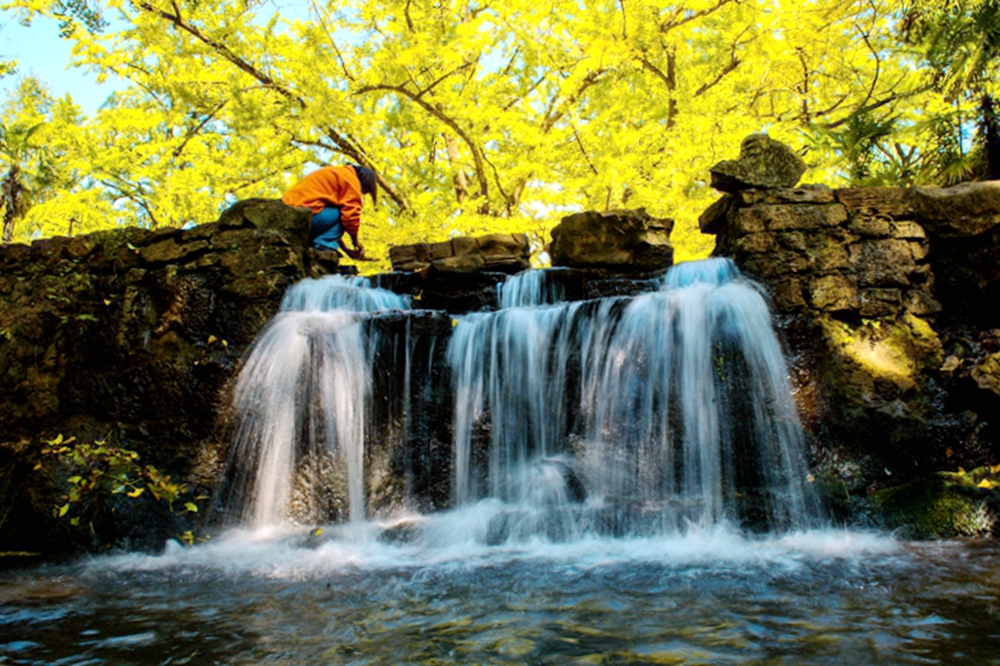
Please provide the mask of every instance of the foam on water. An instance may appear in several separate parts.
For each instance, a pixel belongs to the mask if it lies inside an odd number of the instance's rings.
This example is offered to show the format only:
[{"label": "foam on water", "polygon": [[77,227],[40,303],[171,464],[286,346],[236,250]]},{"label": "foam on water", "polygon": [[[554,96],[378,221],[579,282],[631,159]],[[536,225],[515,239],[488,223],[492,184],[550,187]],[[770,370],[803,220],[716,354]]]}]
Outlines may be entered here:
[{"label": "foam on water", "polygon": [[331,528],[330,537],[310,538],[304,529],[284,532],[233,530],[193,549],[171,542],[161,555],[130,554],[94,559],[88,566],[99,570],[132,571],[184,570],[283,579],[311,579],[338,572],[408,569],[466,570],[520,562],[527,566],[559,567],[585,571],[603,567],[653,564],[680,569],[690,568],[741,571],[780,568],[791,570],[804,564],[835,560],[846,562],[898,556],[905,550],[905,544],[881,533],[830,529],[795,532],[769,537],[749,537],[741,531],[724,526],[689,530],[685,535],[611,539],[588,535],[570,543],[553,543],[541,538],[516,544],[487,546],[467,531],[473,517],[479,519],[496,507],[477,507],[437,516],[425,526],[429,540],[450,533],[450,543],[432,547],[423,539],[404,545],[387,544],[376,538],[377,529],[362,533],[346,534]]}]

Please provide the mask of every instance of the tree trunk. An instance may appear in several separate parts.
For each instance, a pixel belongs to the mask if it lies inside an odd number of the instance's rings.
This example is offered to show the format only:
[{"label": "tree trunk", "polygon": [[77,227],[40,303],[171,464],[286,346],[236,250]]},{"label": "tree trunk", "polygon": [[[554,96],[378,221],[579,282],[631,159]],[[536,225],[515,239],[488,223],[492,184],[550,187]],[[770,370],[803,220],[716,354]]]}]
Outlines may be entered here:
[{"label": "tree trunk", "polygon": [[469,196],[468,179],[464,169],[461,164],[459,148],[456,140],[453,135],[446,133],[444,135],[449,160],[456,173],[453,178],[457,201],[461,205]]},{"label": "tree trunk", "polygon": [[15,220],[20,216],[20,198],[22,187],[19,181],[20,170],[18,165],[14,164],[10,168],[0,185],[0,196],[5,209],[3,222],[2,243],[12,243]]},{"label": "tree trunk", "polygon": [[986,179],[991,180],[1000,180],[1000,119],[997,115],[991,95],[987,94],[983,98],[981,107],[982,115],[982,133],[984,138],[987,161]]}]

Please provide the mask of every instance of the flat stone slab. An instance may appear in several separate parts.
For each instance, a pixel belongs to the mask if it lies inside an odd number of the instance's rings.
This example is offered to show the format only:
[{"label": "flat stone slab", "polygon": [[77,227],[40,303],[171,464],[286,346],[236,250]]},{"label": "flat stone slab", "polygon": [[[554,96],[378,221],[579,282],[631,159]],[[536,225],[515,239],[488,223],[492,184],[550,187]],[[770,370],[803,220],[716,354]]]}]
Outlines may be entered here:
[{"label": "flat stone slab", "polygon": [[411,245],[391,247],[389,253],[393,271],[420,271],[431,268],[438,272],[467,273],[482,271],[514,273],[530,268],[530,244],[525,234],[492,234],[478,237],[461,237],[438,243],[420,243]]}]

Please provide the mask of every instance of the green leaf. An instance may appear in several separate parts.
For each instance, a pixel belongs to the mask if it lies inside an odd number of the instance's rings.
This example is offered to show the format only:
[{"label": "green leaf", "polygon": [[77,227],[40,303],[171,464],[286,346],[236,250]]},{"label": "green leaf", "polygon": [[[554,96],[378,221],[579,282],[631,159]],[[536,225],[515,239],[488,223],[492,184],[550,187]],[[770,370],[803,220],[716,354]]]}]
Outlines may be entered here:
[{"label": "green leaf", "polygon": [[61,517],[65,516],[68,513],[70,506],[68,503],[60,507],[58,511],[58,516]]}]

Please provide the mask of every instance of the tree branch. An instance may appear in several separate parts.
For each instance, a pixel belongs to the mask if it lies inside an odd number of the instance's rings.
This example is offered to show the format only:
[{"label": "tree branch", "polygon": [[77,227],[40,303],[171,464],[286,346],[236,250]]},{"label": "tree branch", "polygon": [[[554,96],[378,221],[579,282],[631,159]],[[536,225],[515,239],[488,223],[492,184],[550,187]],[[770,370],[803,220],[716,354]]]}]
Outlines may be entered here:
[{"label": "tree branch", "polygon": [[393,92],[409,99],[420,106],[429,114],[450,128],[467,146],[472,154],[477,180],[480,190],[476,198],[484,198],[480,210],[484,215],[489,213],[489,188],[481,152],[478,147],[455,119],[445,114],[437,107],[429,103],[417,94],[401,86],[384,84],[359,88],[354,94],[358,95],[377,91]]},{"label": "tree branch", "polygon": [[717,0],[716,4],[701,11],[693,12],[681,19],[677,20],[685,10],[683,6],[677,8],[674,12],[670,19],[662,23],[659,28],[661,32],[665,33],[682,26],[690,22],[714,13],[723,7],[739,0]]},{"label": "tree branch", "polygon": [[202,120],[199,124],[188,131],[181,143],[172,153],[172,158],[178,158],[184,150],[189,141],[203,129],[205,125],[213,119],[220,110],[228,103],[228,99],[215,106]]},{"label": "tree branch", "polygon": [[287,99],[297,102],[300,107],[304,108],[306,104],[304,100],[273,79],[246,60],[233,53],[226,45],[211,38],[194,25],[186,21],[181,15],[180,9],[175,1],[171,2],[174,14],[157,8],[146,1],[141,1],[137,5],[140,9],[157,16],[171,23],[178,29],[186,32],[207,46],[236,67]]}]

